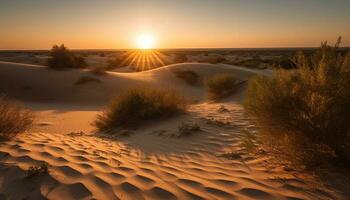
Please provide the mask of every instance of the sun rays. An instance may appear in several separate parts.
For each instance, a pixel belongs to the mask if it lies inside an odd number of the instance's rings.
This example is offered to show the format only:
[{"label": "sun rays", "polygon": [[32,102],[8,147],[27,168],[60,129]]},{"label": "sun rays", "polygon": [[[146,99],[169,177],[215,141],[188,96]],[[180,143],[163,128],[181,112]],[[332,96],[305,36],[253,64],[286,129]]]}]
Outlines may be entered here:
[{"label": "sun rays", "polygon": [[144,71],[166,65],[166,63],[165,56],[156,50],[146,49],[139,50],[135,50],[127,52],[123,55],[121,56],[122,60],[120,66],[129,66],[135,68],[136,71]]}]

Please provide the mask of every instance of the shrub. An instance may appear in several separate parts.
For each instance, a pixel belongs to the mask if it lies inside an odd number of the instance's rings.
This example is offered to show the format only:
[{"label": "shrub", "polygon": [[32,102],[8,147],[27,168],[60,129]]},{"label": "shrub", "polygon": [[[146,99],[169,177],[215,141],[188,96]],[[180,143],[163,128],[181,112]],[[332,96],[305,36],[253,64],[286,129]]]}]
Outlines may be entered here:
[{"label": "shrub", "polygon": [[208,79],[206,83],[208,90],[209,99],[216,100],[218,100],[229,96],[233,94],[237,88],[237,84],[238,82],[236,78],[231,74],[218,74],[211,77],[213,78]]},{"label": "shrub", "polygon": [[186,102],[184,98],[174,91],[165,91],[157,89],[147,88],[135,88],[137,89],[132,89],[117,97],[113,99],[106,111],[102,114],[98,116],[94,124],[101,130],[108,130],[114,128],[131,128],[138,126],[144,122],[152,120],[163,119],[180,113],[184,111],[186,106]]},{"label": "shrub", "polygon": [[310,159],[319,159],[320,155],[327,155],[345,162],[349,162],[350,132],[350,54],[343,56],[337,53],[340,43],[340,39],[334,47],[331,47],[325,43],[313,55],[308,57],[299,53],[296,58],[297,70],[290,71],[284,70],[278,70],[273,78],[259,76],[250,80],[246,95],[246,99],[244,104],[248,114],[254,117],[256,121],[263,129],[262,133],[270,135],[274,141],[284,142],[278,146],[289,146],[294,149],[302,161],[309,161],[314,164]]},{"label": "shrub", "polygon": [[9,139],[13,137],[17,134],[26,130],[32,125],[33,119],[33,114],[28,110],[18,103],[12,101],[3,96],[0,96],[0,139]]},{"label": "shrub", "polygon": [[89,71],[95,75],[100,76],[108,75],[107,74],[107,73],[103,67],[94,67]]},{"label": "shrub", "polygon": [[126,66],[127,64],[124,59],[120,57],[116,57],[116,58],[111,59],[106,62],[108,62],[108,66],[107,69],[109,70],[111,70],[121,67],[123,67],[125,63]]},{"label": "shrub", "polygon": [[32,178],[39,175],[43,174],[47,174],[49,169],[48,170],[49,166],[46,162],[42,162],[41,164],[37,166],[33,166],[29,167],[29,168],[26,173],[26,178]]},{"label": "shrub", "polygon": [[76,68],[83,68],[87,66],[87,63],[86,63],[84,58],[80,56],[76,56],[66,47],[65,47],[64,44],[60,45],[61,46],[55,45],[53,46],[50,52],[50,57],[48,60],[48,65],[50,68],[57,69]]},{"label": "shrub", "polygon": [[93,77],[87,76],[83,76],[79,78],[75,83],[75,85],[82,85],[88,83],[99,83],[102,81],[98,79]]},{"label": "shrub", "polygon": [[190,85],[194,86],[199,84],[199,82],[200,76],[195,72],[191,70],[178,70],[174,71],[175,75],[179,78],[183,80]]}]

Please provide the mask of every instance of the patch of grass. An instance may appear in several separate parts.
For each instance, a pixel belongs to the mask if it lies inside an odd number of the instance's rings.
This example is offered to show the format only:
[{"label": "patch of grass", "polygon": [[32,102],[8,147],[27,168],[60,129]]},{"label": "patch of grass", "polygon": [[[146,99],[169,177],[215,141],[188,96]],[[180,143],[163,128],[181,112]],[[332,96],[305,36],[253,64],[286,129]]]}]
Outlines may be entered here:
[{"label": "patch of grass", "polygon": [[144,123],[149,121],[162,119],[170,117],[185,111],[186,107],[186,102],[183,96],[174,91],[167,91],[158,89],[148,88],[135,88],[137,89],[132,89],[117,97],[112,100],[106,111],[102,114],[98,116],[95,122],[95,126],[101,130],[107,130],[115,128],[134,128]]},{"label": "patch of grass", "polygon": [[284,70],[278,70],[273,78],[259,76],[250,80],[247,91],[244,105],[248,114],[254,117],[256,123],[262,127],[261,133],[271,139],[287,152],[292,152],[296,154],[292,157],[301,161],[310,166],[317,166],[321,163],[345,164],[348,165],[350,160],[350,125],[349,121],[350,117],[350,53],[343,55],[339,54],[339,49],[340,39],[334,47],[332,47],[325,43],[311,56],[306,56],[300,52],[295,58],[297,70],[290,71]]},{"label": "patch of grass", "polygon": [[45,162],[42,162],[41,164],[37,166],[33,166],[29,167],[29,168],[26,173],[26,178],[32,178],[38,176],[42,174],[47,174],[48,172],[49,165]]},{"label": "patch of grass", "polygon": [[206,85],[208,90],[209,99],[214,100],[218,100],[222,99],[231,95],[235,92],[237,88],[238,80],[231,74],[219,74],[215,75],[206,81]]},{"label": "patch of grass", "polygon": [[88,83],[101,83],[101,80],[98,79],[90,76],[83,76],[79,78],[75,83],[75,85],[82,85]]},{"label": "patch of grass", "polygon": [[174,72],[176,76],[177,77],[183,80],[190,85],[194,86],[198,85],[200,81],[200,77],[195,71],[189,70],[175,70]]},{"label": "patch of grass", "polygon": [[53,46],[50,52],[50,57],[48,60],[48,65],[50,68],[57,69],[77,68],[83,68],[87,66],[87,63],[86,63],[84,58],[80,56],[77,56],[72,52],[63,44],[59,46],[55,45]]},{"label": "patch of grass", "polygon": [[0,95],[0,139],[9,139],[13,137],[19,133],[23,132],[31,127],[33,120],[33,116],[32,112],[27,109],[26,109],[20,104],[9,99],[2,95],[1,97]]}]

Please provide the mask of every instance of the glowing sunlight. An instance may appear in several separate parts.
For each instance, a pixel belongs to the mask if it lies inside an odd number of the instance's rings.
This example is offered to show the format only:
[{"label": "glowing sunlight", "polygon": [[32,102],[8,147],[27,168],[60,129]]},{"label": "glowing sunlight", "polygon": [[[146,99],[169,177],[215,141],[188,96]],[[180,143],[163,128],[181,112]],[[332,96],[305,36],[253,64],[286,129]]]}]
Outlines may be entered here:
[{"label": "glowing sunlight", "polygon": [[142,34],[138,36],[137,41],[137,47],[140,49],[150,49],[154,48],[154,37],[152,35],[148,34]]}]

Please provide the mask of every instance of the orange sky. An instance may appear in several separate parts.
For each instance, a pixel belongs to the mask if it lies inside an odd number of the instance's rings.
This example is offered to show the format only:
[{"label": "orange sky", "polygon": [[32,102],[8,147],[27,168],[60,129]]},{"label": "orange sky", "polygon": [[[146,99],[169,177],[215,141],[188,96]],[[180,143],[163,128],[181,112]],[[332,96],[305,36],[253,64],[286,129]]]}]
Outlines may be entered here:
[{"label": "orange sky", "polygon": [[344,0],[314,0],[298,1],[276,0],[216,0],[180,0],[176,1],[158,0],[151,0],[147,1],[133,0],[126,1],[120,0],[87,1],[79,0],[74,1],[20,0],[12,1],[0,0],[0,49],[48,49],[54,44],[63,43],[73,49],[114,49],[135,48],[137,37],[141,34],[151,34],[155,39],[155,48],[234,48],[275,47],[307,47],[318,46],[322,40],[327,40],[333,42],[340,35],[344,36],[343,46],[350,46],[350,26],[348,25],[350,17],[350,1]]}]

